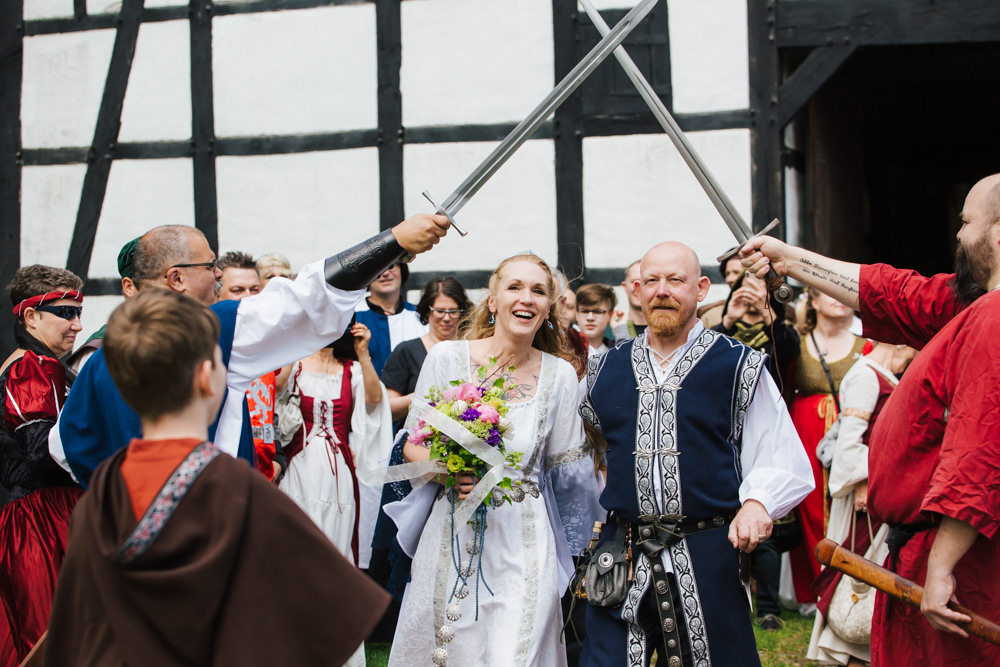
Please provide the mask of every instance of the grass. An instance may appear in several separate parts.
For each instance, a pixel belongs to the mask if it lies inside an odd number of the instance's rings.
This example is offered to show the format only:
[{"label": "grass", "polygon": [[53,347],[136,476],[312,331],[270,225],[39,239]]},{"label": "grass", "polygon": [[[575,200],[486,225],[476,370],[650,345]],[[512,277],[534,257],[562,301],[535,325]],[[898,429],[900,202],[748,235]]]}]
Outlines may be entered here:
[{"label": "grass", "polygon": [[[785,610],[782,617],[785,622],[785,627],[778,631],[764,631],[755,626],[754,631],[763,667],[797,667],[818,665],[814,662],[806,660],[805,656],[812,630],[813,618],[801,616],[795,612]],[[367,667],[384,667],[388,661],[390,644],[366,644]]]}]

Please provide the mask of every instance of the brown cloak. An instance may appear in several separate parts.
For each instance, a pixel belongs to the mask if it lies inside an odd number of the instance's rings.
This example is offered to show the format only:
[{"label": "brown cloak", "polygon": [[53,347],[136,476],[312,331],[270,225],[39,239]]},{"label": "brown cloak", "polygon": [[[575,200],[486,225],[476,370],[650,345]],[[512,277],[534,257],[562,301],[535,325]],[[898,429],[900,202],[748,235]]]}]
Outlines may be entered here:
[{"label": "brown cloak", "polygon": [[222,454],[209,462],[184,495],[149,548],[130,562],[120,563],[113,555],[137,527],[128,492],[119,470],[127,449],[123,449],[96,469],[92,485],[73,513],[67,554],[56,590],[46,648],[45,665],[124,665],[155,667],[162,665],[342,665],[377,623],[388,603],[388,595],[344,558],[296,505],[247,464]]}]

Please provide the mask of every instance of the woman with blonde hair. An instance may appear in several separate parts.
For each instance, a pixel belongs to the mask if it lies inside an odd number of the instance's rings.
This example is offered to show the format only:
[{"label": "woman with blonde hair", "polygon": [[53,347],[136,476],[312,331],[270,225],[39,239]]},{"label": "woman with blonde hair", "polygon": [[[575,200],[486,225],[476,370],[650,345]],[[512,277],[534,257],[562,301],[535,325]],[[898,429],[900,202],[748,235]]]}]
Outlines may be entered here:
[{"label": "woman with blonde hair", "polygon": [[802,302],[797,308],[797,320],[802,342],[795,366],[794,394],[790,409],[790,415],[813,468],[815,488],[798,507],[803,539],[789,554],[796,596],[800,604],[815,603],[817,597],[812,585],[821,568],[813,555],[816,543],[824,537],[829,511],[827,484],[828,471],[821,466],[816,455],[816,446],[836,419],[839,412],[838,395],[841,380],[854,363],[871,349],[871,343],[849,331],[854,317],[853,311],[830,297],[809,287]]},{"label": "woman with blonde hair", "polygon": [[[488,296],[469,314],[465,340],[440,342],[427,354],[414,395],[424,397],[432,386],[445,388],[454,380],[479,384],[483,368],[490,384],[502,376],[510,388],[505,398],[510,408],[507,418],[514,428],[505,439],[506,452],[521,452],[520,467],[505,466],[504,475],[515,483],[510,502],[490,507],[482,547],[474,545],[472,526],[450,522],[453,505],[471,493],[476,479],[460,472],[450,490],[434,482],[418,488],[389,513],[398,522],[400,545],[414,558],[390,657],[390,665],[434,664],[439,665],[566,665],[565,645],[561,641],[560,599],[572,570],[572,556],[586,544],[593,521],[603,515],[599,507],[597,481],[578,410],[579,390],[570,352],[557,317],[557,284],[548,265],[535,255],[525,254],[504,259],[490,277]],[[406,443],[403,454],[408,461],[427,460],[430,451],[418,444]],[[481,575],[458,581],[457,569],[467,570],[470,558]],[[412,411],[406,427],[416,427],[416,416]],[[465,545],[456,556],[451,544]]]}]

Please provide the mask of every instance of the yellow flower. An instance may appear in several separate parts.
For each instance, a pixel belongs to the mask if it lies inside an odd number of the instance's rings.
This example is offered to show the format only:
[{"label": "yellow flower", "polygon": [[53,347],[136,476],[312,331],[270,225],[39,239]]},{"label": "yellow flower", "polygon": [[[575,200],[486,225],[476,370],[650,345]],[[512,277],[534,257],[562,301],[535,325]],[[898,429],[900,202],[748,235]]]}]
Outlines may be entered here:
[{"label": "yellow flower", "polygon": [[457,473],[464,469],[465,465],[464,459],[459,454],[451,454],[448,458],[446,464],[450,473]]}]

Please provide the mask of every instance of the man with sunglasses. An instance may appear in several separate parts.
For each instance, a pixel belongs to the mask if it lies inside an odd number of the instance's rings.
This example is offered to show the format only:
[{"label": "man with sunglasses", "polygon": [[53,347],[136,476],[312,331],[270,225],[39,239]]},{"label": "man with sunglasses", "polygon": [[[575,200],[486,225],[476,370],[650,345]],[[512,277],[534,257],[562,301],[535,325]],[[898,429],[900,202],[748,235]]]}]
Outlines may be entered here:
[{"label": "man with sunglasses", "polygon": [[[141,290],[159,287],[190,295],[213,309],[221,324],[220,345],[227,370],[228,393],[209,435],[220,450],[254,464],[254,451],[245,394],[256,377],[309,355],[341,336],[368,284],[407,254],[426,252],[448,232],[448,219],[438,215],[417,215],[347,250],[303,267],[296,281],[279,281],[262,293],[240,301],[221,301],[213,305],[215,285],[221,275],[214,253],[202,233],[191,227],[174,225],[155,228],[139,239],[133,261],[135,285]],[[50,455],[86,487],[96,466],[142,432],[137,414],[125,403],[112,380],[100,350],[85,365],[50,436]]]}]

